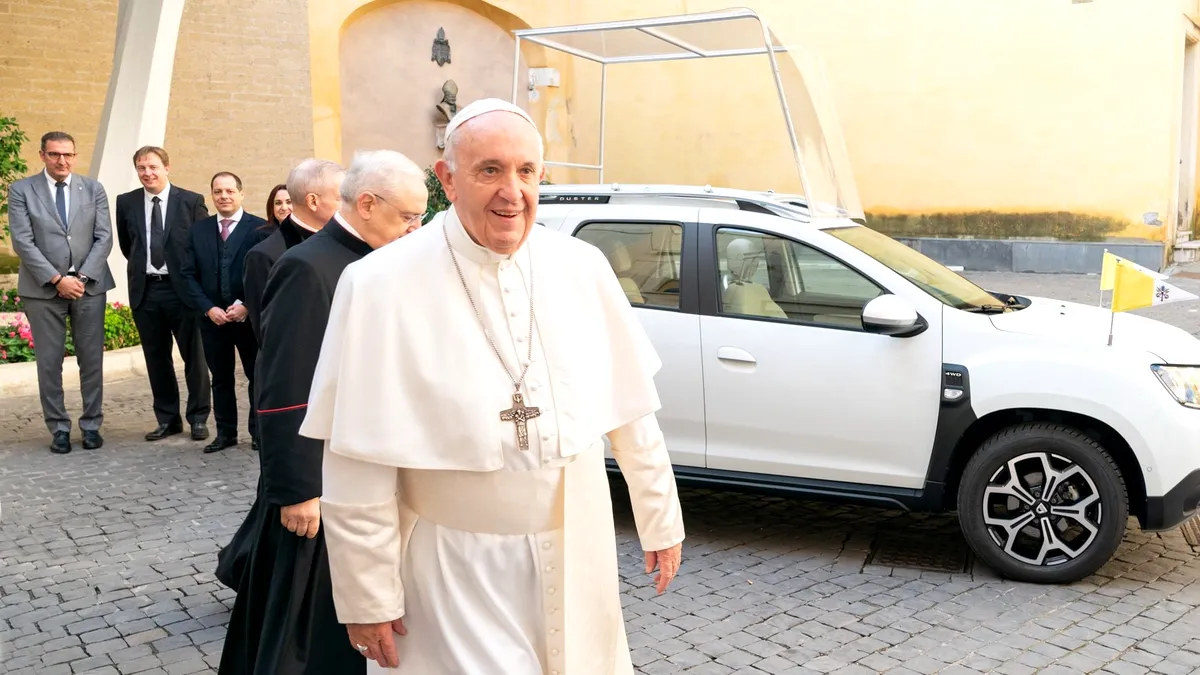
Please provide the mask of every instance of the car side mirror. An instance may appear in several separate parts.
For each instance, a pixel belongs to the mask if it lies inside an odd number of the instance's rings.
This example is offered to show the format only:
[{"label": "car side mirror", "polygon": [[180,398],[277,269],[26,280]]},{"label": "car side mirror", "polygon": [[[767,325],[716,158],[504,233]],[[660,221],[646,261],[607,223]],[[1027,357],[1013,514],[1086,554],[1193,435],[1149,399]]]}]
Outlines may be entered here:
[{"label": "car side mirror", "polygon": [[862,320],[864,330],[868,332],[895,337],[910,337],[918,334],[928,328],[928,324],[905,299],[893,294],[884,294],[873,299],[864,306]]}]

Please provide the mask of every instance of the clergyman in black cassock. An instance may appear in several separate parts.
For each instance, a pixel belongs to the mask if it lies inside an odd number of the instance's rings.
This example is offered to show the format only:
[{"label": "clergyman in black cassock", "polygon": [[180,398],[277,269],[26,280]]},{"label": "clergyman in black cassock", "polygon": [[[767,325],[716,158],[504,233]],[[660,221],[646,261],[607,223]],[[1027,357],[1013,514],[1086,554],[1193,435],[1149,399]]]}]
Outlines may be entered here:
[{"label": "clergyman in black cassock", "polygon": [[246,255],[244,265],[243,285],[246,296],[245,302],[249,315],[249,320],[257,340],[261,345],[262,334],[262,298],[271,269],[284,252],[308,239],[315,232],[299,224],[289,214],[277,228],[252,248]]},{"label": "clergyman in black cassock", "polygon": [[[293,212],[281,222],[278,228],[247,252],[244,264],[243,286],[248,317],[261,353],[263,348],[262,327],[263,297],[271,270],[278,259],[288,250],[305,241],[331,219],[341,205],[339,190],[344,173],[342,167],[331,161],[311,158],[298,163],[289,174],[286,185],[293,200]],[[232,590],[239,591],[245,565],[256,539],[255,524],[260,519],[263,506],[261,476],[256,499],[242,524],[229,543],[218,553],[217,579]],[[256,435],[256,445],[262,442]]]},{"label": "clergyman in black cassock", "polygon": [[[282,221],[277,229],[247,252],[244,262],[243,284],[249,319],[261,355],[262,349],[261,315],[262,300],[269,274],[276,261],[289,249],[307,240],[315,232],[298,225],[290,216]],[[215,575],[221,583],[235,591],[239,590],[245,564],[254,546],[257,523],[261,516],[262,500],[257,497],[242,524],[226,546],[219,551]],[[260,443],[260,431],[256,428],[253,441],[256,448]],[[256,495],[262,496],[261,475]],[[257,401],[252,398],[251,403],[257,408]]]},{"label": "clergyman in black cassock", "polygon": [[281,507],[305,502],[321,496],[323,442],[298,436],[336,284],[344,268],[373,250],[334,219],[316,234],[284,253],[274,265],[263,295],[262,346],[257,371],[261,471],[259,496],[251,513],[257,516],[249,529],[256,535],[241,577],[219,669],[219,675],[353,675],[365,673],[366,660],[351,647],[334,611],[323,529],[313,539],[295,535],[281,525]]}]

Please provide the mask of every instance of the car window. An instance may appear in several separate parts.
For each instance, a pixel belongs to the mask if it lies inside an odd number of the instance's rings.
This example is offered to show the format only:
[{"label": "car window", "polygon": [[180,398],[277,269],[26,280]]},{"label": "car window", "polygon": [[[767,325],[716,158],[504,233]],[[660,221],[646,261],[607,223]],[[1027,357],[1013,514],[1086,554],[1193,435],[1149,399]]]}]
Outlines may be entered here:
[{"label": "car window", "polygon": [[599,248],[609,261],[631,305],[675,309],[680,307],[680,284],[683,229],[681,224],[656,223],[593,222],[584,225],[576,233],[577,237]]},{"label": "car window", "polygon": [[867,302],[883,293],[882,289],[858,272],[819,250],[792,240],[756,232],[731,228],[718,228],[717,233],[718,279],[722,314],[779,319],[799,323],[862,329],[862,311]]}]

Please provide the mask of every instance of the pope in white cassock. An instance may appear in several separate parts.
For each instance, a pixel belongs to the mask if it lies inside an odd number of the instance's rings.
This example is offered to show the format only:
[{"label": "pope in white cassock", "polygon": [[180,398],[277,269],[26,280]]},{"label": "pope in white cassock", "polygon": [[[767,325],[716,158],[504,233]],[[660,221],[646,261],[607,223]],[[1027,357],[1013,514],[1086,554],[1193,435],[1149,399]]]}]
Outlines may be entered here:
[{"label": "pope in white cassock", "polygon": [[633,673],[621,612],[612,508],[604,462],[605,435],[627,484],[648,574],[657,568],[657,592],[662,593],[679,568],[684,530],[674,476],[656,416],[660,405],[653,378],[661,364],[602,252],[582,241],[535,225],[539,183],[544,175],[542,138],[526,112],[501,100],[487,99],[464,107],[447,126],[445,156],[435,169],[453,205],[442,218],[348,266],[338,284],[301,434],[325,441],[322,508],[336,611],[354,646],[370,660],[368,673],[395,666],[402,675],[609,675]]}]

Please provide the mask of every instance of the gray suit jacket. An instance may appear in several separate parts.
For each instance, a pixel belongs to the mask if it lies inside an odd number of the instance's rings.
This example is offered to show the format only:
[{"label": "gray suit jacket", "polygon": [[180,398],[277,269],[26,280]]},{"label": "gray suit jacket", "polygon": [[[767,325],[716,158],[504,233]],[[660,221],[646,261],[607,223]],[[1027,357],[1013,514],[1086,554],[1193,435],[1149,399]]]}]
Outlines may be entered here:
[{"label": "gray suit jacket", "polygon": [[50,282],[57,275],[67,273],[73,261],[76,271],[90,279],[84,292],[90,295],[102,294],[116,286],[107,261],[113,245],[113,234],[107,195],[103,187],[92,179],[74,173],[71,177],[68,222],[64,228],[55,206],[54,196],[43,172],[12,183],[9,192],[9,223],[14,251],[19,258],[18,291],[22,296],[46,299],[56,297],[57,292]]}]

